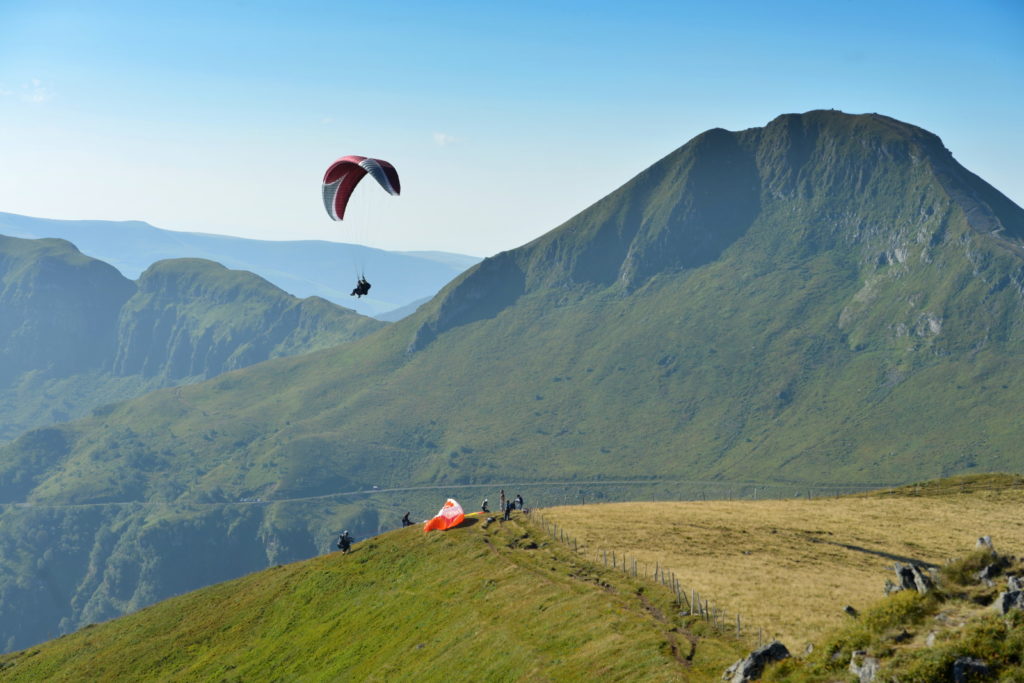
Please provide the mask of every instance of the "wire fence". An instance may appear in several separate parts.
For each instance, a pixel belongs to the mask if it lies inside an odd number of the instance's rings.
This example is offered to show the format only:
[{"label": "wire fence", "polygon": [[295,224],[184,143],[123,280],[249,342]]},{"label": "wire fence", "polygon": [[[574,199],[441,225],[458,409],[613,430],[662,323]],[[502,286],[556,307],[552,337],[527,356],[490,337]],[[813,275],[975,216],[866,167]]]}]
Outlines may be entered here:
[{"label": "wire fence", "polygon": [[758,648],[763,644],[764,633],[762,628],[753,626],[738,612],[731,613],[721,607],[711,598],[702,594],[693,587],[686,588],[675,573],[662,562],[657,560],[652,565],[620,551],[591,548],[582,543],[563,527],[545,517],[541,509],[535,508],[526,511],[535,524],[556,541],[571,549],[575,553],[580,554],[608,568],[621,571],[632,578],[657,584],[669,590],[675,597],[675,605],[681,616],[692,616],[700,619],[720,633],[734,634],[738,638],[753,642],[755,637]]},{"label": "wire fence", "polygon": [[899,496],[947,496],[953,493],[967,494],[982,491],[1007,491],[1024,490],[1024,479],[1004,482],[953,482],[947,483],[941,482],[910,485],[890,490],[877,491],[877,495],[886,496],[890,495]]}]

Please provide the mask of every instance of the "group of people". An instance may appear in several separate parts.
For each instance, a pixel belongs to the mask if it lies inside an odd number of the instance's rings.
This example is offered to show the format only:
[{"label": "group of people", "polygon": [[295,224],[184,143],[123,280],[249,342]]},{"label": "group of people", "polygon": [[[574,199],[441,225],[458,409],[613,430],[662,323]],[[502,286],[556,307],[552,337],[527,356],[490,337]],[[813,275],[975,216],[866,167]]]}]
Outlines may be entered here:
[{"label": "group of people", "polygon": [[[509,520],[513,510],[524,510],[524,498],[519,494],[511,498],[507,498],[503,488],[499,495],[499,507],[498,511],[503,515],[503,520]],[[354,539],[350,534],[348,530],[344,530],[340,536],[336,544],[339,550],[345,553],[349,552]],[[407,511],[401,519],[403,528],[416,524],[410,519],[411,511]],[[489,505],[489,501],[485,498],[481,504],[481,511],[485,513],[490,513]]]},{"label": "group of people", "polygon": [[[500,492],[498,511],[503,514],[503,520],[509,520],[512,511],[517,509],[522,511],[524,502],[522,497],[519,493],[513,498],[506,499],[506,495],[503,489]],[[490,513],[489,502],[485,497],[481,505],[481,512]]]}]

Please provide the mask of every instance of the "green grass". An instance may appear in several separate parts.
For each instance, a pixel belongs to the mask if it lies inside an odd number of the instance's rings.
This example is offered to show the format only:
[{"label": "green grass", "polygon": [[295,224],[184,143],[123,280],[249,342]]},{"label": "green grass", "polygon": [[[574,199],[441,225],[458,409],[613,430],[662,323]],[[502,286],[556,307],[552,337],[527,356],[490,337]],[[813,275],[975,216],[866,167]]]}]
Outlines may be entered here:
[{"label": "green grass", "polygon": [[449,532],[424,535],[418,525],[357,544],[350,555],[335,553],[292,565],[280,566],[159,603],[138,612],[17,653],[0,657],[0,678],[7,680],[248,680],[272,678],[298,680],[424,680],[482,678],[501,680],[709,680],[742,654],[743,645],[724,637],[699,638],[685,629],[668,591],[590,563],[555,543],[518,516],[485,529],[480,521]]}]

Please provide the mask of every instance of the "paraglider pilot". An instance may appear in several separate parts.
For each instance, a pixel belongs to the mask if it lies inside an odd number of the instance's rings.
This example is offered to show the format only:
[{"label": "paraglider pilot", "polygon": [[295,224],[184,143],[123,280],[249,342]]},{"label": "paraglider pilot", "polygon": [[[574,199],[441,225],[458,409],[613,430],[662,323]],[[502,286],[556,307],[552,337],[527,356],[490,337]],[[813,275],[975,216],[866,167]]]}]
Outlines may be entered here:
[{"label": "paraglider pilot", "polygon": [[411,514],[408,510],[403,517],[402,522],[403,528],[414,525],[410,518],[410,514]]},{"label": "paraglider pilot", "polygon": [[344,553],[349,552],[353,539],[348,530],[344,530],[340,536],[336,546]]},{"label": "paraglider pilot", "polygon": [[366,280],[364,276],[360,276],[356,286],[352,291],[350,295],[359,298],[364,295],[367,295],[372,285]]}]

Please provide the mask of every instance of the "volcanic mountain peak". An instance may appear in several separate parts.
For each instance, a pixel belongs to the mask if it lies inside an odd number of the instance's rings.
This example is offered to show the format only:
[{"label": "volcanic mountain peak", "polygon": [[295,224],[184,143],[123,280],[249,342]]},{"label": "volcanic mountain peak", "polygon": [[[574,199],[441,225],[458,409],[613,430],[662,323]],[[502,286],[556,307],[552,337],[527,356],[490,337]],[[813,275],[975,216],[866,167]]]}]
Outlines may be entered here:
[{"label": "volcanic mountain peak", "polygon": [[[642,287],[658,275],[691,270],[717,260],[741,238],[767,254],[780,250],[808,254],[843,244],[857,248],[866,262],[905,246],[897,246],[927,233],[929,239],[942,239],[939,225],[948,211],[960,212],[974,230],[994,236],[1002,245],[1020,253],[1024,230],[1024,212],[991,186],[958,164],[936,134],[880,114],[851,115],[831,109],[779,116],[765,126],[736,132],[715,128],[702,133],[562,225],[521,248],[489,258],[454,281],[423,312],[427,316],[410,343],[411,352],[422,348],[443,330],[493,316],[528,292],[553,289],[571,290],[617,287],[624,294]],[[907,209],[917,212],[910,226]]]}]

